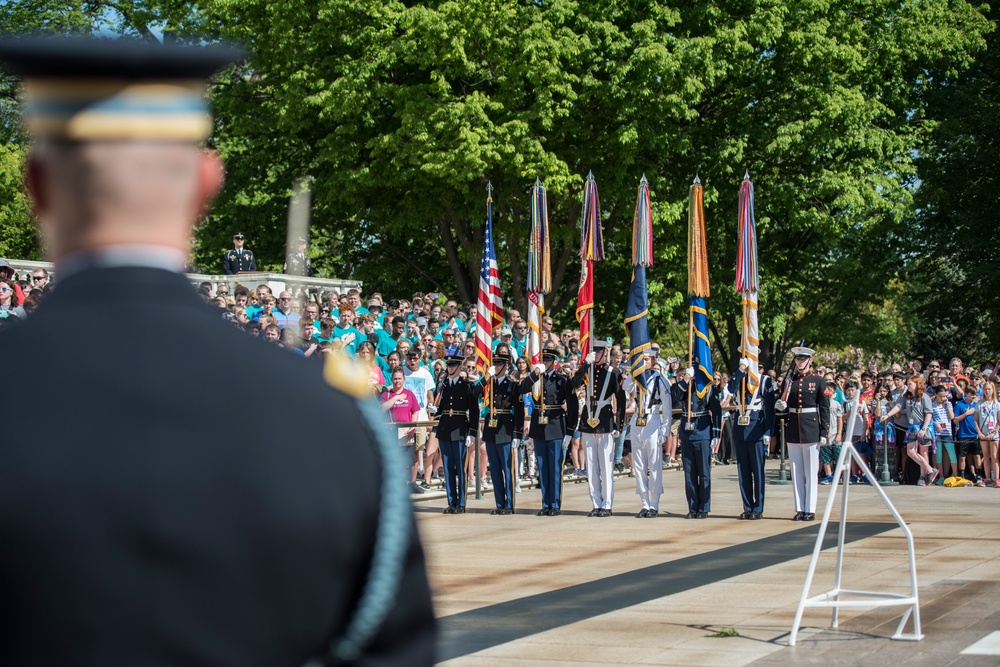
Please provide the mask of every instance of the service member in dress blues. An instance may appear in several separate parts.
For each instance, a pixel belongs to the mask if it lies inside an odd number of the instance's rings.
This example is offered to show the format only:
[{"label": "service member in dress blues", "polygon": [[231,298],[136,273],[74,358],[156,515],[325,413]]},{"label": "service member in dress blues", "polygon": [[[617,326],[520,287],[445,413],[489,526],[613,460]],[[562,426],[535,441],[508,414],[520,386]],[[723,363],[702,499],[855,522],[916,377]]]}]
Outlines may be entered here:
[{"label": "service member in dress blues", "polygon": [[663,492],[662,473],[662,447],[670,433],[672,415],[670,389],[665,379],[655,368],[656,351],[646,350],[644,354],[645,371],[640,377],[644,389],[642,393],[630,373],[624,373],[623,389],[637,404],[630,421],[630,436],[632,444],[632,468],[636,483],[636,493],[640,496],[642,507],[636,518],[654,518],[658,516],[660,498]]},{"label": "service member in dress blues", "polygon": [[514,513],[514,489],[516,476],[512,465],[512,442],[521,439],[524,419],[524,404],[519,391],[519,384],[512,381],[508,374],[511,361],[509,354],[499,348],[492,358],[493,364],[482,381],[487,385],[484,391],[486,398],[484,408],[482,434],[486,447],[496,505],[491,515],[508,515]]},{"label": "service member in dress blues", "polygon": [[241,232],[236,232],[233,237],[234,248],[224,254],[223,261],[223,274],[228,275],[232,275],[244,272],[256,272],[257,268],[255,258],[252,252],[244,248],[245,240],[245,235]]},{"label": "service member in dress blues", "polygon": [[[432,665],[435,661],[434,612],[399,451],[367,389],[367,371],[338,356],[323,374],[303,358],[240,332],[205,304],[184,273],[197,220],[223,184],[223,161],[203,144],[214,128],[205,93],[209,76],[245,56],[235,49],[107,38],[0,38],[0,69],[23,78],[23,126],[33,140],[25,174],[59,283],[25,322],[0,331],[0,350],[17,350],[3,359],[3,380],[20,389],[4,394],[4,409],[19,417],[5,420],[0,443],[0,540],[4,546],[0,579],[4,608],[0,631],[0,665],[99,667],[105,665]],[[218,417],[218,379],[231,376],[234,357],[268,380],[268,407],[283,418],[259,420],[249,438]],[[260,402],[256,383],[238,382],[224,388],[235,406]],[[134,329],[138,323],[144,335],[113,337],[106,332]]]},{"label": "service member in dress blues", "polygon": [[792,521],[811,521],[815,519],[819,464],[819,446],[826,443],[830,427],[830,406],[824,379],[810,370],[814,351],[806,347],[796,347],[791,350],[794,356],[792,373],[779,389],[781,397],[776,403],[776,412],[786,412],[785,438],[790,461],[796,512]]},{"label": "service member in dress blues", "polygon": [[[672,403],[681,407],[679,435],[683,458],[683,466],[685,481],[685,493],[689,509],[686,519],[706,519],[711,509],[711,452],[718,444],[721,431],[721,418],[722,410],[718,393],[713,385],[709,385],[705,397],[699,397],[693,389],[694,369],[689,367],[680,379],[671,388]],[[687,412],[689,389],[691,394],[691,413]]]},{"label": "service member in dress blues", "polygon": [[764,464],[774,426],[776,391],[772,378],[766,374],[761,376],[753,392],[749,391],[747,370],[750,364],[748,359],[742,359],[727,388],[729,394],[733,396],[737,410],[733,420],[734,449],[737,461],[738,477],[744,510],[738,518],[742,520],[756,520],[761,518],[764,510]]},{"label": "service member in dress blues", "polygon": [[612,515],[613,496],[615,440],[624,426],[626,402],[620,371],[607,365],[607,341],[596,340],[593,344],[593,348],[572,380],[572,388],[576,388],[588,381],[589,371],[593,367],[594,390],[588,390],[580,411],[579,427],[585,452],[589,487],[593,508],[588,517],[607,517]]},{"label": "service member in dress blues", "polygon": [[432,415],[438,415],[439,420],[435,431],[442,455],[445,474],[445,483],[448,499],[448,505],[443,514],[465,514],[466,494],[465,465],[468,448],[474,447],[479,425],[479,409],[478,400],[482,395],[482,384],[469,382],[459,376],[464,357],[453,355],[446,358],[447,373],[437,388],[436,404],[428,406],[427,411]]},{"label": "service member in dress blues", "polygon": [[572,426],[576,411],[571,408],[575,398],[571,392],[569,379],[555,370],[558,354],[555,350],[546,349],[542,351],[542,364],[537,364],[521,382],[518,390],[522,395],[531,392],[533,386],[540,378],[544,378],[542,393],[532,412],[528,435],[533,439],[543,506],[537,516],[558,516],[561,512],[561,492],[564,440]]}]

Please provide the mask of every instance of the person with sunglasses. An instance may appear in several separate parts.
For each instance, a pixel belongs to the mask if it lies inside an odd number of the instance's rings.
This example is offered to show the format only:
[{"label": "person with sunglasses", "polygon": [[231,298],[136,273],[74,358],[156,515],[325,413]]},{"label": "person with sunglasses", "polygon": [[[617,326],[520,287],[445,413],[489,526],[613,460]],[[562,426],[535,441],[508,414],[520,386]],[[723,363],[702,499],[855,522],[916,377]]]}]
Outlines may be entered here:
[{"label": "person with sunglasses", "polygon": [[236,232],[233,237],[234,248],[224,254],[223,261],[223,274],[228,275],[233,275],[248,272],[256,272],[257,268],[256,261],[252,251],[244,248],[245,240],[245,235],[241,232]]},{"label": "person with sunglasses", "polygon": [[13,281],[6,279],[0,279],[0,319],[5,319],[9,317],[16,317],[23,320],[26,316],[26,312],[16,301]]}]

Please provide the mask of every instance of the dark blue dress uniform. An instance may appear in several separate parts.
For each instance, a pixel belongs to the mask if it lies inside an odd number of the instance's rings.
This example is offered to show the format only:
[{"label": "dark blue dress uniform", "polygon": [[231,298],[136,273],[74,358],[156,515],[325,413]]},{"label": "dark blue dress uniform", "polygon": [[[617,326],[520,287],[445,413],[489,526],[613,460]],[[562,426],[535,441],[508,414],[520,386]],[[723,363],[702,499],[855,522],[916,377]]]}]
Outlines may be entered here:
[{"label": "dark blue dress uniform", "polygon": [[223,259],[223,275],[233,275],[242,272],[254,272],[258,270],[253,252],[246,249],[241,250],[233,249],[225,253]]},{"label": "dark blue dress uniform", "polygon": [[[135,246],[126,257],[86,243],[73,258],[57,258],[60,282],[28,320],[0,332],[0,349],[19,351],[4,360],[3,379],[21,389],[4,395],[4,408],[19,416],[5,421],[0,439],[0,585],[0,665],[100,667],[106,665],[211,665],[221,667],[326,664],[332,648],[361,629],[375,634],[341,658],[355,665],[431,665],[434,661],[434,615],[419,540],[399,467],[393,465],[377,405],[327,384],[317,368],[296,355],[239,332],[202,301],[183,274],[168,269],[161,248]],[[105,112],[140,116],[136,125],[105,118],[100,130],[162,128],[164,118],[210,129],[211,116],[196,113],[201,94],[173,82],[203,80],[239,55],[230,51],[106,39],[0,40],[0,61],[5,72],[50,79],[45,108],[31,105],[32,86],[25,84],[27,128],[33,110],[58,115],[80,110],[96,120]],[[218,382],[231,375],[234,357],[268,380],[268,408],[281,418],[261,420],[246,434],[218,416]],[[225,392],[234,405],[259,405],[262,395],[252,383],[234,383]],[[58,150],[75,151],[90,141],[130,143],[137,136],[106,137],[75,136]],[[102,104],[101,90],[134,90],[130,104]],[[145,242],[143,216],[138,212],[131,221],[133,245]],[[197,152],[196,139],[166,138],[187,156]],[[381,544],[402,556],[402,569],[386,578],[381,564],[397,560]],[[367,603],[368,594],[387,603],[385,618]],[[46,174],[53,157],[39,156],[39,170]],[[53,234],[62,235],[64,220],[53,219]],[[127,330],[139,335],[111,337],[106,332]],[[95,229],[108,229],[106,218],[97,215]],[[59,79],[80,83],[61,92]],[[150,83],[157,93],[145,98]]]},{"label": "dark blue dress uniform", "polygon": [[695,417],[690,418],[687,412],[688,380],[685,375],[671,387],[671,397],[673,404],[681,409],[679,433],[683,459],[683,466],[685,481],[685,492],[689,510],[688,518],[705,518],[710,511],[711,485],[711,440],[719,438],[721,433],[721,416],[722,412],[719,395],[714,386],[710,386],[703,399],[691,391],[691,410]]},{"label": "dark blue dress uniform", "polygon": [[437,415],[439,419],[435,432],[439,441],[445,473],[445,484],[448,497],[448,507],[444,512],[448,514],[465,513],[466,493],[465,464],[467,449],[467,437],[476,435],[479,425],[479,409],[478,400],[482,395],[482,385],[472,383],[457,376],[453,378],[447,377],[442,380],[438,387]]},{"label": "dark blue dress uniform", "polygon": [[744,511],[740,519],[759,519],[763,513],[765,484],[764,475],[764,465],[767,448],[763,441],[765,437],[770,438],[774,429],[776,390],[772,378],[766,374],[761,377],[755,392],[749,392],[745,382],[748,373],[741,367],[732,376],[727,388],[730,394],[734,396],[734,404],[739,409],[733,415],[734,448],[737,461],[738,476]]},{"label": "dark blue dress uniform", "polygon": [[[792,520],[814,520],[818,493],[819,447],[820,439],[828,436],[830,425],[830,410],[825,381],[821,376],[808,372],[802,376],[796,371],[782,386],[778,392],[787,404],[785,412],[785,440],[788,451],[792,475],[793,491],[797,513]],[[792,348],[794,353],[801,348]]]},{"label": "dark blue dress uniform", "polygon": [[496,507],[492,514],[511,514],[514,510],[514,488],[516,476],[513,466],[512,449],[512,440],[521,438],[524,420],[524,403],[519,392],[519,384],[512,381],[507,374],[500,378],[485,378],[481,381],[489,385],[489,399],[484,407],[482,417],[482,436],[485,443],[490,468]]},{"label": "dark blue dress uniform", "polygon": [[[553,516],[560,514],[563,458],[563,442],[578,417],[578,411],[575,405],[576,399],[571,390],[569,378],[552,370],[544,375],[544,390],[542,400],[535,404],[531,417],[529,435],[533,439],[543,506],[537,514]],[[523,394],[531,392],[533,384],[540,378],[533,370],[520,384],[518,391]],[[548,357],[547,352],[543,352],[543,358]]]}]

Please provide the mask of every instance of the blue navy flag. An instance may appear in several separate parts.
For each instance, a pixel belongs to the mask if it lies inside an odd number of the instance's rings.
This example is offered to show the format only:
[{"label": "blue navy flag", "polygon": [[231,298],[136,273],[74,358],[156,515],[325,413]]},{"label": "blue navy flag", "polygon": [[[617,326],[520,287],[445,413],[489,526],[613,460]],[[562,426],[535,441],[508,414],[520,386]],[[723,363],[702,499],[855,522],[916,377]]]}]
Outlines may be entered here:
[{"label": "blue navy flag", "polygon": [[693,360],[695,392],[700,398],[704,398],[714,380],[710,346],[706,304],[704,297],[690,296],[690,308],[693,318],[694,330]]},{"label": "blue navy flag", "polygon": [[645,266],[640,265],[633,268],[633,274],[628,295],[628,300],[625,317],[625,325],[630,341],[630,349],[629,362],[631,374],[638,386],[642,387],[646,386],[645,368],[643,358],[643,352],[651,347],[648,326],[648,295],[646,281]]}]

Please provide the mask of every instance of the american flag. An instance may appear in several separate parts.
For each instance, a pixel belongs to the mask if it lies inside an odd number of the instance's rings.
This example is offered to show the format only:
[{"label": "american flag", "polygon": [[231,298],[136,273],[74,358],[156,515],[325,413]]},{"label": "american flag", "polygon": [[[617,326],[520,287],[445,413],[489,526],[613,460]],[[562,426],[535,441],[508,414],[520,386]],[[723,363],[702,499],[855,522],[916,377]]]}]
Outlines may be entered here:
[{"label": "american flag", "polygon": [[504,314],[500,284],[492,231],[492,197],[487,196],[487,213],[476,315],[476,329],[475,336],[477,360],[476,365],[480,373],[484,373],[492,364],[492,342],[494,329],[501,326],[504,321]]}]

